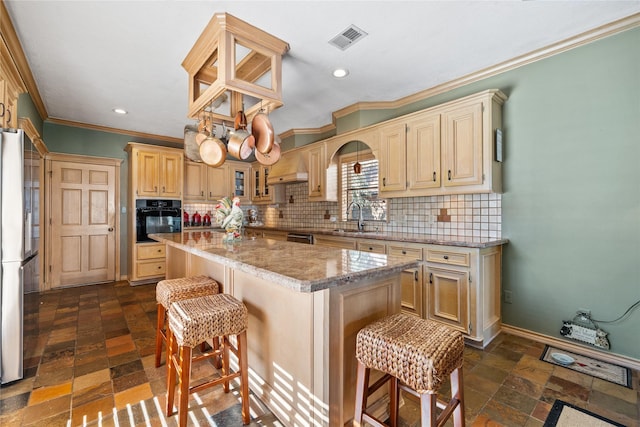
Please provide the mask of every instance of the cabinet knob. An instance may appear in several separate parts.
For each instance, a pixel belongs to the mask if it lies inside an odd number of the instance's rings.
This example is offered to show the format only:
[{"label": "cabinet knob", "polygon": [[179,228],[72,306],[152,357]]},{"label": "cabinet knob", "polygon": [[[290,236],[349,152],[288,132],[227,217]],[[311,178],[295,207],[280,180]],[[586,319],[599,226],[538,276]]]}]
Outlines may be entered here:
[{"label": "cabinet knob", "polygon": [[110,232],[111,232],[115,229],[113,227],[109,227],[108,230]]},{"label": "cabinet knob", "polygon": [[160,249],[158,249],[157,252],[159,253],[163,250]]},{"label": "cabinet knob", "polygon": [[369,247],[369,250],[371,251],[374,249],[371,247]]},{"label": "cabinet knob", "polygon": [[318,191],[320,191],[321,187],[322,186],[318,185],[317,190]]},{"label": "cabinet knob", "polygon": [[383,177],[383,186],[386,186],[386,177]]},{"label": "cabinet knob", "polygon": [[5,113],[6,110],[5,105],[4,103],[0,103],[0,117],[4,117]]},{"label": "cabinet knob", "polygon": [[448,261],[449,257],[448,255],[444,255],[443,257],[446,261],[447,259]]},{"label": "cabinet knob", "polygon": [[406,250],[402,250],[402,254],[405,255],[406,255]]},{"label": "cabinet knob", "polygon": [[201,191],[201,196],[204,196],[204,191]]},{"label": "cabinet knob", "polygon": [[451,178],[451,170],[448,170],[448,179],[450,182]]},{"label": "cabinet knob", "polygon": [[158,269],[161,269],[162,267],[163,266],[158,266]]},{"label": "cabinet knob", "polygon": [[431,272],[429,278],[429,283],[431,283],[432,285],[433,281],[433,275]]},{"label": "cabinet knob", "polygon": [[11,122],[12,117],[11,114],[11,110],[7,108],[6,111],[7,116],[8,116],[7,120],[7,124],[10,124]]},{"label": "cabinet knob", "polygon": [[436,181],[436,177],[437,177],[435,170],[433,173],[433,179],[434,183]]}]

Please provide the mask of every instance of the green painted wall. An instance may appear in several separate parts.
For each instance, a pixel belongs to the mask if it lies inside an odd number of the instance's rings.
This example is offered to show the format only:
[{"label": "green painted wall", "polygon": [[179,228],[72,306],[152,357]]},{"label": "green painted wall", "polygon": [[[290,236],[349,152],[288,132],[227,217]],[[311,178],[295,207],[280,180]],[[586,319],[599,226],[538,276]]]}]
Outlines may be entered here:
[{"label": "green painted wall", "polygon": [[[640,298],[640,48],[640,27],[517,69],[446,94],[444,98],[455,97],[490,88],[501,88],[509,97],[503,109],[505,138],[504,193],[502,200],[502,235],[511,241],[503,250],[503,289],[512,290],[513,304],[503,304],[504,323],[558,338],[562,320],[572,319],[578,307],[590,309],[594,319],[613,320]],[[609,333],[613,352],[640,359],[640,308],[620,323],[599,325]]]}]

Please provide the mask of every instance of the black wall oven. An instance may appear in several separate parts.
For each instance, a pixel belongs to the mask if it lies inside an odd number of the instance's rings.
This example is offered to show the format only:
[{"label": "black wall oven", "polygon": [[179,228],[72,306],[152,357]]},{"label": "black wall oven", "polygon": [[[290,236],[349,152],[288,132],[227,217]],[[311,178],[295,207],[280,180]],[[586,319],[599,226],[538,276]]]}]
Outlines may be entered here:
[{"label": "black wall oven", "polygon": [[180,232],[182,223],[181,200],[154,200],[140,199],[136,201],[136,242],[143,242],[153,241],[147,234],[160,233],[167,233]]}]

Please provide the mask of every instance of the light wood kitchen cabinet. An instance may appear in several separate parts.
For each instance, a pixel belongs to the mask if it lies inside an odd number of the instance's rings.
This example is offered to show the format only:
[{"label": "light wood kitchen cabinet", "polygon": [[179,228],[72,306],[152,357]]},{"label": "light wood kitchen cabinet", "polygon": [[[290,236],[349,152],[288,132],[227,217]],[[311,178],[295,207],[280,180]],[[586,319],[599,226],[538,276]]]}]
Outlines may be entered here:
[{"label": "light wood kitchen cabinet", "polygon": [[225,163],[229,167],[230,185],[230,189],[233,197],[239,197],[241,204],[249,204],[251,200],[250,197],[250,190],[251,186],[250,177],[251,164],[243,162],[233,162],[229,161]]},{"label": "light wood kitchen cabinet", "polygon": [[446,174],[443,181],[445,187],[468,185],[481,185],[483,180],[482,145],[482,127],[483,103],[475,101],[446,111],[442,115],[443,130],[442,135],[442,169]]},{"label": "light wood kitchen cabinet", "polygon": [[185,177],[184,200],[190,202],[216,202],[222,198],[230,195],[229,186],[230,181],[228,164],[224,164],[216,168],[211,167],[203,163],[189,161],[185,161]]},{"label": "light wood kitchen cabinet", "polygon": [[470,343],[482,347],[486,346],[501,330],[501,308],[500,303],[501,281],[501,246],[482,248],[469,248],[432,245],[427,245],[424,250],[425,267],[424,272],[427,291],[425,301],[428,319],[442,322],[463,332]]},{"label": "light wood kitchen cabinet", "polygon": [[[423,281],[422,266],[413,268],[402,271],[401,284],[401,307],[403,312],[409,314],[419,317],[424,317],[423,304]],[[422,247],[415,245],[403,244],[399,243],[387,243],[387,254],[391,256],[396,256],[409,258],[419,260],[423,260]]]},{"label": "light wood kitchen cabinet", "polygon": [[378,253],[421,260],[421,266],[403,271],[401,283],[401,304],[403,312],[446,324],[464,333],[467,342],[473,346],[484,347],[501,331],[501,245],[481,248],[414,243],[347,236],[316,234],[313,241],[316,245]]},{"label": "light wood kitchen cabinet", "polygon": [[254,162],[251,166],[251,179],[252,183],[251,190],[251,200],[253,204],[276,203],[283,203],[285,200],[285,189],[283,185],[269,185],[268,182],[269,173],[272,167],[263,165],[258,162]]},{"label": "light wood kitchen cabinet", "polygon": [[356,246],[357,250],[366,252],[384,254],[386,253],[386,244],[378,240],[373,241],[365,240],[358,240]]},{"label": "light wood kitchen cabinet", "polygon": [[326,160],[326,143],[313,144],[313,145],[308,151],[307,157],[308,161],[308,177],[309,201],[337,201],[337,164],[332,164],[327,167]]},{"label": "light wood kitchen cabinet", "polygon": [[336,248],[343,249],[356,249],[356,240],[352,238],[328,235],[318,235],[314,235],[314,244],[316,245]]},{"label": "light wood kitchen cabinet", "polygon": [[130,153],[129,160],[132,166],[131,183],[131,188],[136,198],[158,198],[181,199],[183,188],[183,151],[179,149],[151,146],[146,144],[128,143],[126,150]]},{"label": "light wood kitchen cabinet", "polygon": [[4,39],[0,38],[0,72],[0,128],[18,128],[18,120],[17,107],[19,94],[26,91],[23,81],[5,43]]},{"label": "light wood kitchen cabinet", "polygon": [[419,116],[407,122],[407,139],[406,143],[407,159],[406,163],[407,167],[407,185],[410,190],[422,190],[426,189],[439,188],[441,183],[441,166],[440,143],[441,139],[440,130],[440,114],[427,113]]},{"label": "light wood kitchen cabinet", "polygon": [[166,267],[165,256],[165,244],[149,243],[137,243],[135,246],[135,267],[132,271],[132,277],[130,277],[130,281],[140,281],[163,277],[164,277]]},{"label": "light wood kitchen cabinet", "polygon": [[379,188],[381,193],[396,191],[404,191],[406,188],[406,164],[407,160],[406,151],[406,127],[405,123],[393,123],[381,127],[380,132],[379,178]]},{"label": "light wood kitchen cabinet", "polygon": [[206,201],[215,202],[232,194],[230,190],[231,184],[230,168],[228,162],[218,167],[205,166],[206,170],[206,176],[205,199]]},{"label": "light wood kitchen cabinet", "polygon": [[379,190],[386,197],[405,197],[458,194],[502,192],[501,179],[501,162],[497,162],[494,138],[495,131],[502,126],[502,105],[507,97],[496,89],[483,92],[395,119],[378,125],[380,138],[379,146],[374,149],[374,153],[379,162]]},{"label": "light wood kitchen cabinet", "polygon": [[207,185],[207,165],[202,163],[189,161],[185,161],[184,170],[185,171],[184,178],[184,201],[202,201],[206,200],[207,192],[206,193]]}]

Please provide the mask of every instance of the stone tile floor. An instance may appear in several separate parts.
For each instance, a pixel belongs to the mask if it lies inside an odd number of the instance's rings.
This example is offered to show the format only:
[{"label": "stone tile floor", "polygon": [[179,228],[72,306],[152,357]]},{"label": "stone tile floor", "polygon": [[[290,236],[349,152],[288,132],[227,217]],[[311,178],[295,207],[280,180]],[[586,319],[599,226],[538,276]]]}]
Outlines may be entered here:
[{"label": "stone tile floor", "polygon": [[[25,379],[0,388],[0,426],[89,426],[134,425],[139,426],[176,425],[175,417],[163,417],[166,388],[165,366],[154,368],[155,303],[155,285],[131,287],[125,282],[70,288],[25,296]],[[542,426],[555,399],[559,398],[631,427],[639,427],[640,408],[638,371],[633,372],[633,390],[538,360],[544,344],[502,333],[485,351],[469,347],[465,351],[464,381],[467,424],[473,426]],[[237,393],[225,394],[216,386],[190,398],[190,425],[241,426]],[[256,398],[252,397],[252,426],[281,426],[278,420]],[[401,426],[419,426],[419,410],[411,396],[406,396],[401,411]],[[207,363],[196,366],[192,375],[196,378],[215,373],[215,369]]]}]

